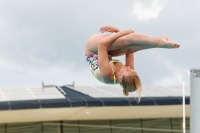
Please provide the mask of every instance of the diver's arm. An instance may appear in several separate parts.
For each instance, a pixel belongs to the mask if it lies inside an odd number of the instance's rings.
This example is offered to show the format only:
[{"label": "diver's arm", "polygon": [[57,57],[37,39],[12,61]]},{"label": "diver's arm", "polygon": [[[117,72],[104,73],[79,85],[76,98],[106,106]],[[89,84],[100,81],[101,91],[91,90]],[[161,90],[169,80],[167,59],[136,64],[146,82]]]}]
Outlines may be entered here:
[{"label": "diver's arm", "polygon": [[98,45],[98,49],[100,47],[107,47],[120,37],[130,34],[134,32],[133,30],[122,30],[124,31],[120,31],[114,34],[112,34],[108,36],[100,41],[99,41]]},{"label": "diver's arm", "polygon": [[126,54],[126,58],[125,61],[126,59],[126,64],[125,65],[130,67],[130,68],[134,70],[134,53],[129,53],[131,54]]},{"label": "diver's arm", "polygon": [[98,62],[100,70],[100,73],[103,75],[101,76],[110,77],[108,76],[112,75],[112,70],[109,63],[108,58],[107,47],[113,42],[120,37],[128,34],[133,33],[133,31],[131,30],[123,30],[125,31],[121,31],[115,34],[112,34],[105,38],[100,41],[99,40],[98,47]]}]

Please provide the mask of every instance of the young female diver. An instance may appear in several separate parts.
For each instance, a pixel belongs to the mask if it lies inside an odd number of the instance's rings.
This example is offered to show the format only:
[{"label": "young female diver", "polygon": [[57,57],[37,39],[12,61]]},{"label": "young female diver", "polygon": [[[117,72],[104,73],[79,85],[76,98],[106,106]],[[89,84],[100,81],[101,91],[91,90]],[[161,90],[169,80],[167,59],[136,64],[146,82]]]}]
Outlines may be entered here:
[{"label": "young female diver", "polygon": [[[168,37],[164,36],[154,37],[139,33],[136,33],[132,30],[125,30],[121,31],[115,27],[109,26],[104,26],[100,28],[100,32],[116,32],[113,34],[95,34],[89,37],[85,49],[85,53],[86,59],[93,74],[98,80],[104,83],[109,84],[120,84],[123,88],[123,93],[126,95],[130,94],[128,92],[138,91],[140,96],[142,86],[138,75],[134,68],[134,52],[141,50],[153,48],[179,48],[179,45],[170,41]],[[122,55],[126,55],[126,62],[124,66],[119,60],[113,60],[111,56],[120,56]]]}]

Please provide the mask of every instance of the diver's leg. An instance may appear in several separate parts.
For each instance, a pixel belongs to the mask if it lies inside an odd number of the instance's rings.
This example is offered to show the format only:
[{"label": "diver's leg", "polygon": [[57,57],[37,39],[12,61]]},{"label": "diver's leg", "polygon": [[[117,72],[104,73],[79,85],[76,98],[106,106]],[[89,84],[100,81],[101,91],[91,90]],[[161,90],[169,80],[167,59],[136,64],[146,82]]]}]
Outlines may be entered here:
[{"label": "diver's leg", "polygon": [[[115,54],[118,55],[123,55],[127,53],[134,52],[141,50],[153,48],[178,48],[179,46],[178,44],[174,43],[167,38],[166,36],[152,37],[144,34],[138,33],[132,33],[128,35],[126,35],[124,36],[119,38],[110,45],[107,50],[110,51],[112,51],[113,54],[115,50]],[[101,34],[100,35],[96,35],[91,37],[89,42],[92,42],[86,45],[86,49],[92,53],[97,53],[98,51],[98,42],[102,39],[106,37],[107,36],[103,36],[103,38]],[[85,52],[88,53],[90,52]]]},{"label": "diver's leg", "polygon": [[[164,36],[154,37],[139,33],[133,33],[125,36],[123,36],[125,40],[125,46],[131,46],[137,44],[137,45],[140,44],[144,44],[149,47],[146,48],[152,48],[156,47],[163,48],[178,48],[179,46],[178,44],[174,43],[171,41],[170,41],[168,37]],[[145,46],[144,48],[146,49]]]},{"label": "diver's leg", "polygon": [[[123,43],[120,49],[114,49],[110,48],[110,54],[113,56],[117,56],[124,55],[128,53],[132,53],[141,50],[153,48],[178,48],[179,46],[178,44],[174,43],[173,42],[169,40],[169,38],[165,36],[153,37],[143,34],[137,33],[133,33],[131,34],[130,34],[121,38],[120,39],[124,38],[123,39]],[[110,45],[113,47],[117,44],[114,43]],[[117,43],[117,40],[116,41]]]},{"label": "diver's leg", "polygon": [[[179,45],[170,41],[168,37],[164,36],[154,37],[139,33],[131,33],[131,34],[121,37],[111,44],[108,48],[108,50],[114,50],[124,48],[128,46],[133,46],[130,48],[137,50],[135,51],[151,48],[178,48],[179,46]],[[122,42],[124,43],[121,43]]]}]

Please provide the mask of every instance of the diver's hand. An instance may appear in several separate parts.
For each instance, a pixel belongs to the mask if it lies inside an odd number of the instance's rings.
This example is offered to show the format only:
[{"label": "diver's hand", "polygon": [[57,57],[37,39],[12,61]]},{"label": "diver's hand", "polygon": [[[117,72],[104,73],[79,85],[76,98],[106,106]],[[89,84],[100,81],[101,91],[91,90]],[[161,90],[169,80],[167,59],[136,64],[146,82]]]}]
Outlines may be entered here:
[{"label": "diver's hand", "polygon": [[112,26],[103,26],[100,28],[100,32],[104,33],[105,32],[112,32],[110,33],[115,32],[116,33],[120,31],[119,29]]}]

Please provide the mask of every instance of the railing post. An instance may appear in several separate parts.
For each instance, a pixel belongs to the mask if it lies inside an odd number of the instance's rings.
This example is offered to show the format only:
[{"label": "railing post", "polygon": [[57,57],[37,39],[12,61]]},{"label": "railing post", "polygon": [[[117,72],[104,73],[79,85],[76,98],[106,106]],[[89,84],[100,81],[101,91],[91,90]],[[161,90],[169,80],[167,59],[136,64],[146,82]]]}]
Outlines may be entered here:
[{"label": "railing post", "polygon": [[199,103],[200,99],[200,69],[191,69],[190,74],[190,133],[197,133],[199,132],[200,122],[200,107]]}]

